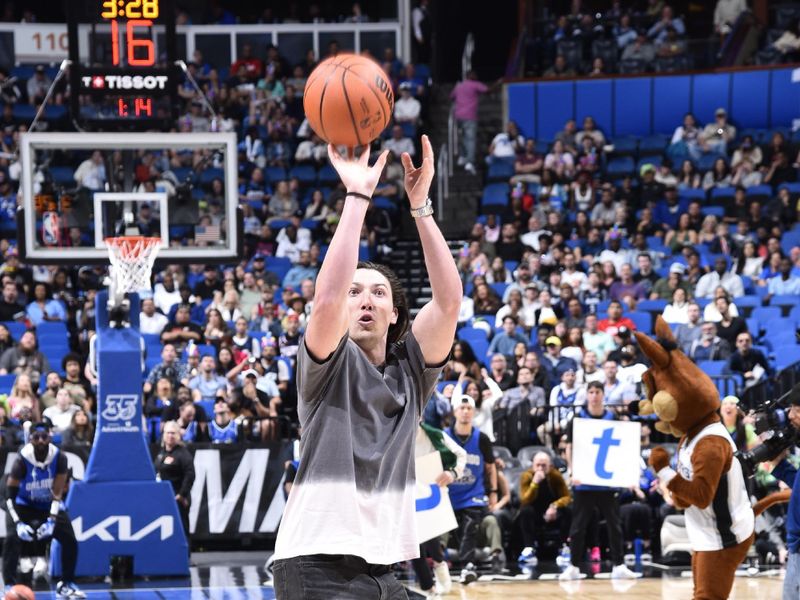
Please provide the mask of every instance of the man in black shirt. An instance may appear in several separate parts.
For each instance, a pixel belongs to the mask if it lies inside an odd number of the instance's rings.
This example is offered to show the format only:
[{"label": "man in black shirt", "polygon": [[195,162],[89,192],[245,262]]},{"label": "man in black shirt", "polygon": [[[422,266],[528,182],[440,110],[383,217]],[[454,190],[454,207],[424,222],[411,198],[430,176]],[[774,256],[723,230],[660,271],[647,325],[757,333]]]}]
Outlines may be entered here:
[{"label": "man in black shirt", "polygon": [[2,300],[0,300],[0,321],[11,321],[21,319],[25,314],[25,308],[18,300],[18,293],[17,286],[11,280],[7,280],[3,285],[2,294]]},{"label": "man in black shirt", "polygon": [[218,277],[217,269],[212,265],[206,265],[204,272],[204,278],[200,282],[196,284],[193,291],[195,295],[205,300],[212,299],[215,291],[223,292],[223,282]]},{"label": "man in black shirt", "polygon": [[203,342],[203,329],[198,325],[190,321],[190,306],[181,304],[176,311],[174,321],[167,324],[161,334],[161,339],[162,343],[170,343],[174,345],[178,353],[182,352],[185,345],[191,340],[198,344]]}]

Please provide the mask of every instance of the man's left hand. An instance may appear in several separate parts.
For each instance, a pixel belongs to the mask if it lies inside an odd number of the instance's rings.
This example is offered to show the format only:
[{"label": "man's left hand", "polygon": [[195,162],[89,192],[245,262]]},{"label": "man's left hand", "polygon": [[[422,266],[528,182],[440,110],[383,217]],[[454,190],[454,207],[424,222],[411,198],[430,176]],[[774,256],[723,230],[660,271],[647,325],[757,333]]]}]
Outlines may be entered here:
[{"label": "man's left hand", "polygon": [[444,471],[436,478],[435,483],[440,487],[445,487],[453,483],[454,479],[453,474],[449,471]]},{"label": "man's left hand", "polygon": [[50,538],[53,534],[56,522],[54,517],[50,516],[42,525],[40,525],[36,532],[37,538],[39,540],[45,540]]}]

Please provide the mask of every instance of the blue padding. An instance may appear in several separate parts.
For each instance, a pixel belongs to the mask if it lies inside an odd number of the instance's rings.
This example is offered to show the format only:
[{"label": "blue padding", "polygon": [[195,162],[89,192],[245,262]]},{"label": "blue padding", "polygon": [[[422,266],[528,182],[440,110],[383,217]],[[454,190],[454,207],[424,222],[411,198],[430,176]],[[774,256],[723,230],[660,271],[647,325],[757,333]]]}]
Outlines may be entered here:
[{"label": "blue padding", "polygon": [[792,73],[793,69],[778,69],[771,72],[771,105],[770,115],[771,119],[770,126],[774,127],[791,124],[793,119],[797,117],[800,104],[800,85],[792,82]]},{"label": "blue padding", "polygon": [[615,128],[613,136],[638,134],[639,135],[651,133],[651,117],[650,113],[652,82],[651,78],[633,78],[615,80],[615,95],[614,118]]},{"label": "blue padding", "polygon": [[536,114],[537,138],[550,140],[562,129],[566,121],[574,117],[574,82],[548,82],[538,84],[536,96],[537,116]]},{"label": "blue padding", "polygon": [[769,126],[768,115],[769,117],[768,96],[766,92],[769,88],[770,73],[766,71],[749,71],[733,73],[731,91],[731,114],[735,119],[737,127],[765,128]]},{"label": "blue padding", "polygon": [[537,132],[535,118],[535,86],[531,83],[516,83],[507,85],[508,106],[509,118],[516,122],[522,135],[526,137],[538,137]]},{"label": "blue padding", "polygon": [[587,116],[593,117],[598,128],[603,131],[607,138],[612,136],[613,124],[612,116],[613,110],[612,80],[586,80],[576,82],[575,97],[575,103],[576,119],[581,129],[583,120]]},{"label": "blue padding", "polygon": [[[700,123],[714,122],[714,113],[717,108],[721,107],[730,112],[729,100],[731,75],[725,72],[720,74],[704,74],[694,76],[692,95],[692,111]],[[735,119],[735,115],[730,115]]]},{"label": "blue padding", "polygon": [[653,91],[653,130],[659,133],[672,134],[677,126],[682,123],[684,114],[690,111],[691,76],[671,76],[669,77],[655,77]]}]

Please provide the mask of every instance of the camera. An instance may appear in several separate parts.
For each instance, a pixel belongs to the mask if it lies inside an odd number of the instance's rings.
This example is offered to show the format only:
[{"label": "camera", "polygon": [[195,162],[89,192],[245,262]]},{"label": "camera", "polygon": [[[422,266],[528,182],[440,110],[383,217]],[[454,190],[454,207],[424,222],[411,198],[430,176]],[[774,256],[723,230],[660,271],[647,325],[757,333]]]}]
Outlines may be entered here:
[{"label": "camera", "polygon": [[750,450],[737,452],[735,456],[739,459],[745,476],[749,477],[753,475],[759,463],[773,459],[785,450],[800,441],[800,433],[791,423],[788,416],[790,404],[796,404],[800,396],[800,383],[776,400],[768,400],[754,410],[753,415],[755,419],[754,427],[756,432],[762,439],[762,444]]}]

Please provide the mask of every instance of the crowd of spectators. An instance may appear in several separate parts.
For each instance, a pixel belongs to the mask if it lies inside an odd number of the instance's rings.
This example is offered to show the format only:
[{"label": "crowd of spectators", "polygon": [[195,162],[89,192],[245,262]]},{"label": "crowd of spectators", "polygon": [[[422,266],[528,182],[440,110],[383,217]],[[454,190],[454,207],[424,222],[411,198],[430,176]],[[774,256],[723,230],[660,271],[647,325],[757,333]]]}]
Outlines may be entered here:
[{"label": "crowd of spectators", "polygon": [[556,15],[544,22],[541,34],[531,41],[526,72],[548,78],[570,78],[578,76],[603,77],[616,73],[663,72],[688,70],[697,67],[695,60],[706,61],[706,54],[716,55],[717,62],[721,59],[729,37],[737,27],[746,32],[752,27],[756,32],[763,29],[744,57],[737,57],[735,64],[758,62],[767,64],[789,62],[796,59],[800,43],[798,24],[799,11],[777,16],[774,23],[753,27],[755,21],[744,0],[717,0],[713,7],[712,31],[692,32],[686,15],[679,14],[674,6],[662,0],[648,0],[642,3],[616,1],[604,12],[584,11],[580,2],[572,3],[573,13]]}]

